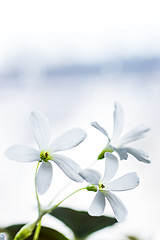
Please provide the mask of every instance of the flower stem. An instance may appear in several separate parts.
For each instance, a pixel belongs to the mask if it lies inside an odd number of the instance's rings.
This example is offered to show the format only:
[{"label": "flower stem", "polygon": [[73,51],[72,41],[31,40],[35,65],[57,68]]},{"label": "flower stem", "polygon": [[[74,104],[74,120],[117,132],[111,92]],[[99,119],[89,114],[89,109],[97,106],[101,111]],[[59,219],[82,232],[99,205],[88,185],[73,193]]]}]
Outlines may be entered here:
[{"label": "flower stem", "polygon": [[74,194],[84,189],[86,189],[86,187],[82,187],[84,188],[81,188],[73,192],[66,197],[57,204],[53,206],[50,208],[49,208],[45,211],[44,211],[43,215],[45,215],[45,214],[50,212],[56,208],[63,202]]},{"label": "flower stem", "polygon": [[[41,220],[44,215],[49,213],[53,211],[56,208],[64,201],[74,194],[84,189],[86,189],[86,187],[83,187],[73,192],[66,197],[57,204],[53,206],[48,205],[47,208],[43,209],[40,204],[39,201],[37,190],[36,191],[37,200],[39,208],[39,215],[36,221],[31,224],[27,224],[22,227],[16,235],[14,239],[15,240],[21,240],[25,239],[30,236],[35,228],[36,226],[36,229],[34,235],[33,240],[38,240],[41,228]],[[38,165],[37,168],[38,170]]]},{"label": "flower stem", "polygon": [[35,187],[36,197],[38,205],[38,210],[40,215],[41,207],[38,194],[36,184],[36,178],[39,166],[40,162],[38,162],[35,175]]},{"label": "flower stem", "polygon": [[69,186],[70,186],[72,182],[67,183],[61,190],[60,188],[60,190],[50,202],[49,204],[50,206],[53,202],[63,191],[64,190]]},{"label": "flower stem", "polygon": [[34,235],[33,240],[38,240],[39,234],[40,234],[41,226],[41,216],[40,218],[41,212],[41,207],[38,194],[36,184],[36,178],[40,162],[39,161],[36,168],[35,177],[35,187],[36,197],[38,205],[39,219],[40,219],[36,227],[36,229]]},{"label": "flower stem", "polygon": [[38,240],[39,234],[40,234],[41,226],[41,218],[37,225],[34,235],[33,240]]}]

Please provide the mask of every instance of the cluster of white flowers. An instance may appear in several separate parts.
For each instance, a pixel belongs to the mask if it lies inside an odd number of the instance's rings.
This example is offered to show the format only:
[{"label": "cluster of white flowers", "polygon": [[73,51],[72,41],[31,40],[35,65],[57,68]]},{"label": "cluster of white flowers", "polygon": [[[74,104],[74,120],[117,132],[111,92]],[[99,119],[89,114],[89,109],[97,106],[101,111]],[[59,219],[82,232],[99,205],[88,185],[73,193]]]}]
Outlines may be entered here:
[{"label": "cluster of white flowers", "polygon": [[73,148],[80,144],[85,139],[87,135],[85,131],[79,128],[74,128],[66,132],[51,142],[50,141],[50,127],[48,119],[44,114],[37,112],[31,112],[31,122],[34,135],[38,145],[38,150],[27,146],[19,145],[15,145],[6,150],[6,156],[12,160],[22,162],[31,162],[38,161],[40,164],[36,177],[36,187],[39,194],[44,194],[48,189],[51,183],[53,173],[52,166],[52,162],[55,162],[68,177],[74,181],[79,182],[83,182],[84,179],[90,184],[86,188],[87,190],[96,192],[96,195],[89,209],[88,213],[93,216],[99,216],[103,214],[105,206],[106,199],[108,200],[118,221],[123,221],[127,214],[127,209],[119,198],[112,192],[115,191],[123,191],[135,188],[139,183],[139,179],[136,173],[134,172],[129,173],[115,180],[110,181],[116,173],[118,168],[118,158],[113,154],[114,152],[118,154],[121,160],[128,158],[128,154],[132,155],[140,161],[146,163],[150,162],[147,155],[143,151],[126,146],[129,143],[144,137],[144,134],[150,129],[140,126],[131,130],[125,135],[121,136],[124,120],[124,116],[122,108],[119,103],[115,103],[114,118],[114,124],[113,135],[111,139],[109,137],[107,131],[96,122],[90,124],[100,131],[106,136],[109,141],[98,157],[99,160],[104,158],[105,164],[104,175],[103,179],[99,172],[93,169],[86,169],[82,170],[80,166],[73,160],[63,155],[56,153],[58,152]]}]

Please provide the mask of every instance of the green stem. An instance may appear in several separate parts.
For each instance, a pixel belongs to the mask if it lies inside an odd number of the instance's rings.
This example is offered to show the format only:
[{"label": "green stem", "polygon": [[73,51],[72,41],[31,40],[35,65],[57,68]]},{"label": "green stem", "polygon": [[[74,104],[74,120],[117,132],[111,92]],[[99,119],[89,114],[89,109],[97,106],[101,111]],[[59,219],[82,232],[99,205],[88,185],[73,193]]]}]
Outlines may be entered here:
[{"label": "green stem", "polygon": [[76,193],[84,189],[86,189],[86,187],[82,187],[84,188],[81,188],[77,190],[70,194],[66,197],[53,207],[50,209],[52,210],[56,208],[63,202],[70,197]]},{"label": "green stem", "polygon": [[61,190],[60,188],[60,190],[50,202],[49,204],[50,206],[53,202],[63,191],[64,190],[69,186],[70,186],[72,182],[67,183]]},{"label": "green stem", "polygon": [[[15,237],[14,240],[20,240],[25,239],[32,235],[34,229],[36,228],[34,235],[33,240],[38,240],[41,228],[41,220],[44,215],[49,213],[59,206],[60,204],[74,194],[84,189],[86,189],[86,186],[75,191],[66,197],[57,204],[53,206],[49,206],[45,209],[42,209],[40,205],[38,195],[36,190],[37,201],[39,205],[39,215],[36,221],[35,222],[24,225],[18,232]],[[38,165],[37,168],[38,170]]]},{"label": "green stem", "polygon": [[41,226],[41,218],[39,222],[37,225],[34,235],[33,240],[38,240],[39,234],[40,234]]},{"label": "green stem", "polygon": [[36,178],[40,162],[39,161],[36,168],[35,177],[35,187],[36,197],[38,205],[39,218],[38,216],[39,220],[40,219],[36,227],[36,229],[34,235],[33,240],[38,240],[39,234],[40,234],[41,226],[41,216],[40,218],[41,212],[41,207],[38,194],[36,184]]},{"label": "green stem", "polygon": [[66,197],[57,204],[53,206],[52,207],[47,209],[48,210],[41,210],[41,212],[39,216],[39,220],[40,219],[35,231],[35,233],[33,239],[34,240],[38,240],[39,234],[40,234],[41,226],[41,220],[44,215],[51,212],[52,211],[56,208],[64,201],[74,194],[84,189],[86,189],[86,187],[84,187],[82,188],[77,190],[72,193]]},{"label": "green stem", "polygon": [[84,188],[81,188],[68,195],[68,196],[63,199],[58,203],[56,205],[52,206],[49,208],[49,204],[47,208],[48,209],[42,209],[41,212],[41,218],[46,214],[51,212],[55,209],[63,202],[74,194],[84,189],[86,189],[86,187],[82,187]]},{"label": "green stem", "polygon": [[41,207],[38,194],[36,184],[36,178],[39,166],[40,162],[38,162],[35,175],[35,187],[36,197],[38,205],[38,210],[40,215]]}]

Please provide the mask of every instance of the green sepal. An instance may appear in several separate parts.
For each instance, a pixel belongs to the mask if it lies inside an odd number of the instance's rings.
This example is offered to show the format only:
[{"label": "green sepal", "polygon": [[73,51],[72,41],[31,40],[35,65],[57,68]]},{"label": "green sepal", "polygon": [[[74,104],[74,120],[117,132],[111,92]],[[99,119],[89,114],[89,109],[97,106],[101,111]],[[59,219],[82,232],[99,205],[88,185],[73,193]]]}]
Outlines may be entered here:
[{"label": "green sepal", "polygon": [[106,152],[112,153],[114,151],[112,147],[109,145],[107,145],[98,156],[98,158],[96,159],[100,160],[104,158],[105,151]]},{"label": "green sepal", "polygon": [[97,159],[100,160],[104,158],[104,154],[106,151],[104,148],[100,154],[99,154]]},{"label": "green sepal", "polygon": [[85,188],[89,191],[97,192],[97,187],[94,185],[89,185]]}]

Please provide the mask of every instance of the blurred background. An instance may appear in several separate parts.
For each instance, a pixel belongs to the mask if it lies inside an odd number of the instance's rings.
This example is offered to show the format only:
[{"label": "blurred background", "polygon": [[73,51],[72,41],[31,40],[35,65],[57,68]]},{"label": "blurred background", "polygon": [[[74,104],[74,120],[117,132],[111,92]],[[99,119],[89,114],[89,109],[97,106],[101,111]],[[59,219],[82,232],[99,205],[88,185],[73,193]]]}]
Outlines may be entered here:
[{"label": "blurred background", "polygon": [[[16,144],[25,144],[36,147],[30,124],[30,111],[41,111],[49,117],[51,124],[53,138],[73,127],[83,128],[88,134],[87,139],[76,148],[65,152],[65,154],[73,159],[84,168],[90,165],[96,158],[106,143],[106,138],[100,133],[90,126],[90,122],[95,121],[104,126],[112,135],[114,102],[118,101],[123,105],[125,116],[125,122],[124,133],[139,124],[143,124],[151,128],[147,137],[131,145],[143,150],[149,154],[151,161],[150,165],[143,164],[131,157],[126,161],[120,162],[119,176],[131,171],[136,171],[140,178],[140,186],[134,190],[118,194],[128,208],[129,214],[125,221],[110,228],[102,230],[92,235],[89,239],[112,239],[116,240],[123,239],[127,235],[135,235],[144,240],[160,239],[159,229],[160,225],[159,217],[160,213],[160,178],[159,174],[160,166],[159,140],[160,128],[160,6],[159,1],[152,0],[130,1],[124,0],[118,1],[96,1],[92,0],[82,1],[36,1],[0,1],[0,150],[0,188],[1,192],[0,203],[0,227],[12,224],[26,222],[34,219],[36,212],[36,201],[34,189],[34,176],[36,167],[35,163],[26,164],[9,161],[3,153],[10,146]],[[87,210],[93,198],[94,193],[86,192],[81,192],[64,202],[62,206],[68,206],[80,210]],[[54,165],[54,175],[52,184],[48,192],[42,198],[42,203],[47,203],[68,180],[58,167]],[[71,231],[57,221],[53,222],[47,215],[42,223],[54,227],[71,238]],[[72,191],[71,187],[75,188],[80,187],[74,184],[63,191],[65,196]],[[105,210],[105,215],[114,216],[108,203]],[[104,166],[101,161],[102,172]]]}]

